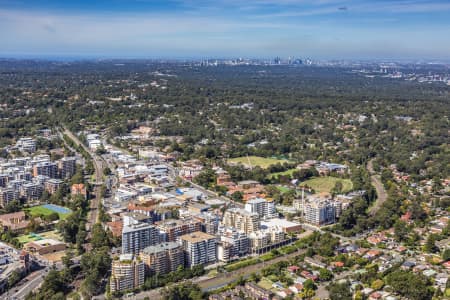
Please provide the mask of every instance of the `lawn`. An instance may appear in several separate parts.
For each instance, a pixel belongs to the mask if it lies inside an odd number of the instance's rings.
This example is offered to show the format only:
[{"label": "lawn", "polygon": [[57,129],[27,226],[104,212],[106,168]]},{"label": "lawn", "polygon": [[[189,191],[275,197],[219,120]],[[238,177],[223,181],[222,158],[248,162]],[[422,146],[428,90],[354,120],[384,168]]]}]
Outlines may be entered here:
[{"label": "lawn", "polygon": [[17,237],[20,243],[24,244],[33,241],[45,239],[53,239],[57,240],[62,241],[61,237],[57,232],[53,230],[53,231],[42,232],[37,234],[35,233],[31,233],[23,235]]},{"label": "lawn", "polygon": [[283,186],[276,186],[276,187],[281,193],[285,193],[291,191],[291,189],[287,187]]},{"label": "lawn", "polygon": [[278,177],[279,176],[291,176],[293,172],[297,170],[295,167],[294,169],[290,169],[283,172],[278,172],[270,174],[267,176],[269,179]]},{"label": "lawn", "polygon": [[46,216],[51,214],[55,212],[58,214],[60,219],[65,219],[71,212],[71,210],[67,208],[51,204],[47,204],[45,205],[36,206],[26,209],[26,211],[32,216],[37,216],[44,215]]},{"label": "lawn", "polygon": [[272,285],[273,283],[268,279],[264,277],[258,282],[258,284],[259,286],[267,290],[271,290],[272,289]]},{"label": "lawn", "polygon": [[284,164],[282,163],[289,162],[288,160],[284,160],[273,158],[267,158],[255,156],[244,156],[246,157],[241,157],[229,159],[227,163],[236,164],[241,164],[245,166],[246,167],[253,167],[258,166],[265,169],[272,165],[279,163]]},{"label": "lawn", "polygon": [[309,180],[305,181],[300,184],[300,186],[308,186],[315,190],[316,193],[326,192],[330,193],[334,186],[335,186],[336,182],[340,181],[342,184],[343,188],[342,192],[346,193],[347,192],[351,191],[353,187],[351,180],[347,179],[342,179],[334,177],[316,177],[318,178],[313,178]]}]

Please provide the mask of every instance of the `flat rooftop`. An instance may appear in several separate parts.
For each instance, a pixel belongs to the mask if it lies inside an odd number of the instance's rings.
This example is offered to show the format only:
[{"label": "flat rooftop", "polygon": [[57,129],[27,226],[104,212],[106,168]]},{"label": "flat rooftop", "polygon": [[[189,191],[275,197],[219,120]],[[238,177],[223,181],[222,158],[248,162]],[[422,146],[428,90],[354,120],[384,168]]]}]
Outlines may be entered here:
[{"label": "flat rooftop", "polygon": [[277,218],[273,218],[275,219],[264,220],[266,221],[261,221],[261,227],[269,228],[272,227],[278,226],[284,228],[295,227],[301,225],[298,223],[292,222],[285,219]]},{"label": "flat rooftop", "polygon": [[175,242],[166,242],[164,243],[163,243],[147,247],[142,250],[142,253],[147,254],[154,254],[165,251],[170,250],[172,250],[181,247],[181,245]]},{"label": "flat rooftop", "polygon": [[215,237],[215,236],[202,232],[198,231],[196,232],[184,235],[179,238],[182,240],[187,241],[191,243],[196,243],[201,242],[207,240],[214,239]]}]

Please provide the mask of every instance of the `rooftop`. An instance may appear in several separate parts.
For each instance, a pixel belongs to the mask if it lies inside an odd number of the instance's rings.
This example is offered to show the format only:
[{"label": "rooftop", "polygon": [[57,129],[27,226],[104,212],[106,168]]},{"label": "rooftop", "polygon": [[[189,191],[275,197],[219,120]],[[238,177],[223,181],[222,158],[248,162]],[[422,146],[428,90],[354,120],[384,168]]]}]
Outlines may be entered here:
[{"label": "rooftop", "polygon": [[196,243],[201,242],[206,240],[215,239],[215,236],[202,232],[198,231],[193,233],[184,235],[179,238],[182,240],[187,241],[191,243]]},{"label": "rooftop", "polygon": [[143,224],[135,224],[123,227],[122,233],[132,232],[134,231],[141,230],[154,227],[153,225],[145,223],[141,223]]},{"label": "rooftop", "polygon": [[177,248],[181,245],[175,242],[165,242],[167,243],[163,243],[152,246],[147,247],[141,251],[143,252],[141,253],[148,254],[155,254],[163,251],[176,249]]}]

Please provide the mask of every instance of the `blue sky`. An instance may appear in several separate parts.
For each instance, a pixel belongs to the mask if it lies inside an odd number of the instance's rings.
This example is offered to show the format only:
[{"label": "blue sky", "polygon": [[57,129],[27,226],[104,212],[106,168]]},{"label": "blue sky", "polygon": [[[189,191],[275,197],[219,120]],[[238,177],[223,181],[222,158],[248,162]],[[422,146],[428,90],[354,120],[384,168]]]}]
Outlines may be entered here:
[{"label": "blue sky", "polygon": [[118,57],[181,58],[206,57],[272,57],[277,56],[310,57],[320,59],[450,59],[450,0],[245,0],[165,0],[82,0],[78,1],[64,0],[0,0],[0,56],[63,56]]}]

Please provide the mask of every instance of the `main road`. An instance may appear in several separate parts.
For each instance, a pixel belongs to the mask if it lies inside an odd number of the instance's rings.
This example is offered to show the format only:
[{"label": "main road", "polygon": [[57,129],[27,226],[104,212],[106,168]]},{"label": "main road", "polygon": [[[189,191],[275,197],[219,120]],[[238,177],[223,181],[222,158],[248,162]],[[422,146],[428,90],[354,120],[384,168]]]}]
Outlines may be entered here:
[{"label": "main road", "polygon": [[63,132],[79,146],[81,146],[92,158],[95,171],[95,186],[94,191],[95,197],[91,200],[90,205],[90,211],[88,217],[87,230],[90,231],[92,225],[98,222],[98,209],[101,204],[101,190],[103,177],[104,163],[103,159],[81,142],[78,137],[66,128],[65,127]]},{"label": "main road", "polygon": [[32,273],[22,280],[8,292],[4,295],[6,300],[13,299],[25,299],[26,295],[37,288],[41,285],[48,270],[48,267],[47,267],[38,271]]}]

